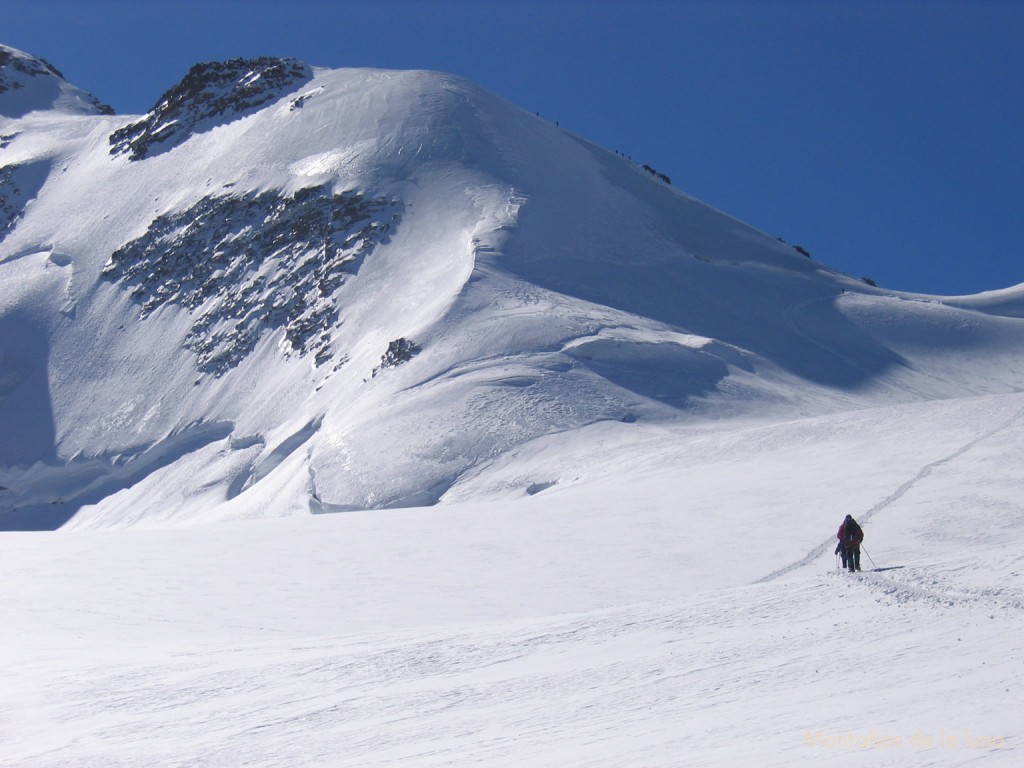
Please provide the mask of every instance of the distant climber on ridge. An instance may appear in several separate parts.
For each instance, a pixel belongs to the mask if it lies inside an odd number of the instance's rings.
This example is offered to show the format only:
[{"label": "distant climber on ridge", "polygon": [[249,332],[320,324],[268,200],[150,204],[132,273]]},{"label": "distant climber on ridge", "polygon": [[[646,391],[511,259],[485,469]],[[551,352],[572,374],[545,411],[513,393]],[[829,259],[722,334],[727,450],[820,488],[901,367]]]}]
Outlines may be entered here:
[{"label": "distant climber on ridge", "polygon": [[852,516],[847,514],[836,535],[839,540],[837,551],[841,551],[843,566],[851,571],[860,571],[860,545],[864,538],[864,534],[862,529]]}]

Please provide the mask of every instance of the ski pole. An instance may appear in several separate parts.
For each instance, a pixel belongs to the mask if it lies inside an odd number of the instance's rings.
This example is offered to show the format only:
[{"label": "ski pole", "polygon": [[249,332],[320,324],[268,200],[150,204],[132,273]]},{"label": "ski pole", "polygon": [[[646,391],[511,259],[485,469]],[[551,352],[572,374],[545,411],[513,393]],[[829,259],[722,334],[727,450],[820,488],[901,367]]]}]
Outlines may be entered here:
[{"label": "ski pole", "polygon": [[870,555],[865,548],[861,544],[861,549],[863,550],[865,555],[867,555],[868,558],[871,562],[873,567],[878,568],[878,567],[873,560]]}]

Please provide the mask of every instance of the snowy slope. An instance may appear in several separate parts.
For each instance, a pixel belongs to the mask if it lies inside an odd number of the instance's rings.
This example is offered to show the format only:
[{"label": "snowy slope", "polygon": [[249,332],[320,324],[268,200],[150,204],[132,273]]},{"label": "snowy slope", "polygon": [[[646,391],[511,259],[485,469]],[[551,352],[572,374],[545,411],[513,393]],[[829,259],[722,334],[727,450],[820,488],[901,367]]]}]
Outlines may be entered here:
[{"label": "snowy slope", "polygon": [[[1020,447],[1024,444],[1024,399],[1011,395],[888,408],[709,435],[695,442],[668,437],[671,456],[618,450],[620,466],[576,489],[554,487],[526,499],[155,530],[10,534],[0,538],[0,579],[18,586],[6,596],[0,641],[4,651],[1,765],[386,766],[490,765],[591,766],[879,765],[1012,766],[1019,763],[1024,607]],[[866,531],[864,573],[834,572],[833,531],[846,512],[858,515]]]},{"label": "snowy slope", "polygon": [[[198,64],[144,116],[107,115],[44,63],[3,47],[0,94],[0,556],[0,766],[337,766],[1018,765],[1021,736],[1024,479],[1024,286],[964,298],[895,293],[851,279],[667,185],[654,174],[451,76],[436,73],[317,69],[286,58]],[[851,513],[866,529],[864,573],[836,573],[833,531]]]},{"label": "snowy slope", "polygon": [[[260,59],[196,66],[143,117],[69,116],[64,109],[5,113],[1,172],[35,184],[7,183],[12,211],[0,247],[0,327],[4,328],[0,414],[17,426],[0,437],[5,527],[97,526],[210,520],[435,503],[458,484],[460,499],[473,497],[470,480],[519,446],[599,422],[618,422],[627,442],[650,426],[724,418],[777,420],[887,404],[1014,391],[1020,379],[1021,322],[997,305],[892,294],[851,280],[669,187],[646,171],[456,78],[435,73],[313,69],[289,60]],[[381,363],[401,343],[416,356],[391,368]]]}]

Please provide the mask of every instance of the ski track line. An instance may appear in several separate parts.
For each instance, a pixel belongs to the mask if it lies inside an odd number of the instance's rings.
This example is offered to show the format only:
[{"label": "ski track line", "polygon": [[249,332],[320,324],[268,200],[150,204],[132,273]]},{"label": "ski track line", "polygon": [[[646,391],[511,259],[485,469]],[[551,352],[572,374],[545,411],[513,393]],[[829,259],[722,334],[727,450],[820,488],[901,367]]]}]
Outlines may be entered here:
[{"label": "ski track line", "polygon": [[997,612],[1024,611],[1024,591],[1011,587],[975,587],[958,584],[949,578],[918,568],[910,568],[897,572],[880,574],[881,578],[865,580],[861,582],[894,604],[903,605],[923,602],[929,609],[961,607],[969,606],[993,613]]},{"label": "ski track line", "polygon": [[[891,494],[860,515],[857,522],[867,522],[877,513],[885,509],[900,499],[918,483],[930,475],[933,470],[958,458],[980,443],[1007,429],[1024,416],[1023,408],[1006,421],[966,443],[948,455],[923,466],[912,478],[902,484]],[[753,582],[755,584],[767,583],[783,576],[799,568],[809,565],[824,554],[834,544],[831,538],[814,548],[804,557]]]}]

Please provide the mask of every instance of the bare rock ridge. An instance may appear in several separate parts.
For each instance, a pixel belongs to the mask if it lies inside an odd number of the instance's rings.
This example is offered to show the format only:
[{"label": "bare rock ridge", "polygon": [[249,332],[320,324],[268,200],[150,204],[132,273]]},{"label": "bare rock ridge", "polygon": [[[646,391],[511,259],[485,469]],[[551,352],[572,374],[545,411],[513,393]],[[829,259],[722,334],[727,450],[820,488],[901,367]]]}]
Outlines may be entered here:
[{"label": "bare rock ridge", "polygon": [[309,66],[293,59],[262,57],[255,59],[236,58],[223,62],[208,62],[194,65],[180,82],[162,95],[154,107],[140,120],[116,131],[110,136],[111,154],[127,154],[131,160],[141,160],[177,146],[193,134],[205,131],[256,111],[269,102],[286,94],[313,77]]},{"label": "bare rock ridge", "polygon": [[102,272],[103,277],[131,291],[131,298],[142,306],[141,319],[167,304],[183,306],[195,318],[185,345],[196,353],[199,371],[220,375],[244,360],[264,333],[283,328],[290,350],[300,355],[313,354],[318,366],[331,359],[331,330],[339,319],[336,291],[378,245],[386,243],[390,232],[400,219],[401,205],[397,200],[367,198],[357,192],[332,193],[327,184],[284,195],[274,191],[207,196],[185,210],[156,217],[145,234],[116,250]]},{"label": "bare rock ridge", "polygon": [[46,169],[40,162],[0,166],[0,243],[22,217],[26,203],[36,196],[46,177]]}]

